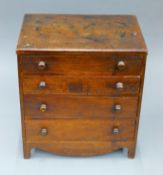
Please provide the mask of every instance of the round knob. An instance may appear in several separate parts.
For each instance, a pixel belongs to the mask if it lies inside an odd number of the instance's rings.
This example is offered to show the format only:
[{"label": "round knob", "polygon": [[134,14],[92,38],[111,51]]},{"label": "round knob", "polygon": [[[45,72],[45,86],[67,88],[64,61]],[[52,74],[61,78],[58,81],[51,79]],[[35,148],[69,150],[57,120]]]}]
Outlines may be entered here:
[{"label": "round knob", "polygon": [[48,135],[48,129],[46,128],[41,128],[40,132],[41,136],[44,136]]},{"label": "round knob", "polygon": [[44,88],[46,87],[46,82],[45,81],[41,81],[39,84],[39,88],[43,89]]},{"label": "round knob", "polygon": [[38,69],[43,70],[46,68],[46,62],[44,61],[39,61],[38,65]]},{"label": "round knob", "polygon": [[116,88],[119,89],[123,89],[124,86],[122,82],[117,82],[116,84]]},{"label": "round knob", "polygon": [[41,112],[45,112],[47,109],[47,105],[45,104],[41,104],[40,106],[40,110]]},{"label": "round knob", "polygon": [[118,69],[121,70],[125,69],[125,65],[126,66],[124,61],[120,60],[122,61],[118,61],[117,66]]},{"label": "round knob", "polygon": [[122,108],[120,104],[116,104],[115,106],[114,104],[114,110],[116,111],[120,111]]},{"label": "round knob", "polygon": [[114,127],[112,130],[112,133],[115,134],[119,134],[119,132],[120,132],[118,127]]}]

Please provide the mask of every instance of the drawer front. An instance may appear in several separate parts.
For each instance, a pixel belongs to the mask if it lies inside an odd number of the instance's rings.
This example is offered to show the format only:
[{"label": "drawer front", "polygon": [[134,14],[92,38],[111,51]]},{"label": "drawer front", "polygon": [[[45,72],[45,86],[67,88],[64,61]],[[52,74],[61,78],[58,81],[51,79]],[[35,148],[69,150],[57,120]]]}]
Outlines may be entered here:
[{"label": "drawer front", "polygon": [[99,75],[97,74],[104,75],[137,75],[141,73],[142,71],[142,65],[143,61],[142,58],[136,57],[121,57],[123,58],[115,57],[100,57],[80,56],[76,57],[72,56],[68,56],[64,57],[60,56],[43,57],[43,56],[38,57],[38,56],[34,57],[26,56],[27,57],[23,57],[23,72],[26,74],[44,74],[67,75]]},{"label": "drawer front", "polygon": [[55,119],[57,120],[50,120],[52,121],[44,120],[39,121],[37,120],[30,120],[26,121],[26,137],[28,142],[32,142],[57,141],[108,141],[124,141],[131,140],[134,138],[135,126],[135,121],[130,119],[131,120],[107,120],[109,119],[101,120],[69,120]]},{"label": "drawer front", "polygon": [[138,76],[127,77],[127,76],[120,77],[114,76],[116,77],[108,77],[104,78],[100,77],[89,77],[85,78],[83,77],[77,78],[73,77],[55,76],[51,75],[47,76],[40,76],[35,75],[31,76],[25,76],[23,82],[23,89],[25,94],[60,94],[81,95],[109,95],[113,96],[124,95],[136,95],[139,93],[139,89],[140,77]]},{"label": "drawer front", "polygon": [[109,95],[113,96],[128,95],[138,95],[139,91],[140,80],[140,76],[136,76],[128,77],[123,76],[119,77],[116,76],[112,77],[114,76],[107,78],[89,78],[87,81],[87,94],[90,95]]},{"label": "drawer front", "polygon": [[117,97],[113,98],[109,97],[99,97],[93,96],[89,97],[83,96],[65,96],[45,95],[26,95],[24,99],[25,116],[28,118],[37,119],[58,118],[103,118],[116,117],[123,118],[127,117],[131,118],[136,117],[136,114],[138,97]]}]

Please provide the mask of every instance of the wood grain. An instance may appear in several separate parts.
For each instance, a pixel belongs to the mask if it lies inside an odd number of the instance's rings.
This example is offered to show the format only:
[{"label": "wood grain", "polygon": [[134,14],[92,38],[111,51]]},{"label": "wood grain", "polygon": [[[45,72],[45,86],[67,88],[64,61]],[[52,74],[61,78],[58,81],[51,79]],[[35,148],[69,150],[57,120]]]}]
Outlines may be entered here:
[{"label": "wood grain", "polygon": [[112,51],[116,52],[123,51],[127,51],[146,52],[146,48],[144,40],[137,21],[136,17],[132,15],[65,15],[41,14],[37,15],[27,14],[24,19],[24,21],[19,39],[17,50],[18,54],[22,53],[33,52],[33,51],[38,52],[70,51],[92,51]]},{"label": "wood grain", "polygon": [[[114,97],[116,98],[110,97],[100,97],[70,96],[63,96],[43,95],[26,95],[24,99],[24,107],[26,118],[44,119],[49,118],[103,118],[108,118],[112,117],[125,118],[127,117],[131,118],[135,118],[136,116],[137,106],[137,102],[138,98],[136,97]],[[47,111],[43,112],[40,111],[40,105],[42,104],[46,104],[47,106]],[[116,111],[115,112],[114,105],[119,104],[123,107],[121,111]]]},{"label": "wood grain", "polygon": [[[27,14],[24,19],[17,46],[18,66],[21,113],[24,158],[29,158],[31,154],[31,149],[36,148],[62,155],[77,156],[89,156],[102,154],[112,152],[117,149],[128,148],[128,158],[134,158],[136,149],[136,145],[139,122],[144,79],[147,54],[147,49],[139,26],[136,17],[131,15],[63,15],[41,14]],[[114,85],[118,82],[123,83],[123,89],[117,89]],[[43,80],[46,84],[46,88],[40,88],[39,84]],[[119,62],[123,62],[123,70],[118,67]],[[37,65],[44,65],[41,68]]]},{"label": "wood grain", "polygon": [[51,152],[55,154],[66,156],[94,156],[108,153],[113,152],[119,149],[125,148],[132,147],[133,143],[133,141],[113,141],[115,142],[109,141],[52,141],[48,142],[29,142],[26,144],[31,146],[31,150],[33,148],[37,148],[46,151]]},{"label": "wood grain", "polygon": [[[77,76],[84,75],[133,75],[140,75],[142,71],[142,61],[143,61],[142,57],[133,57],[135,56],[129,57],[109,57],[100,55],[98,58],[97,54],[94,58],[89,55],[74,55],[68,54],[66,55],[62,55],[54,56],[56,55],[46,56],[23,56],[23,70],[24,74],[44,74],[65,75],[73,75]],[[118,61],[120,61],[122,60],[124,61],[126,65],[124,70],[119,70],[117,67]],[[46,68],[43,70],[38,69],[38,65],[39,61],[44,61],[46,64]]]},{"label": "wood grain", "polygon": [[[134,135],[135,121],[133,120],[63,120],[59,119],[61,120],[56,120],[50,121],[46,120],[42,121],[36,121],[38,120],[32,121],[30,120],[25,122],[26,124],[26,131],[27,141],[32,142],[63,141],[125,141],[132,140]],[[40,133],[41,128],[47,128],[48,130],[48,135],[44,136],[43,137]],[[120,131],[120,133],[115,135],[111,132],[114,127],[118,127]]]},{"label": "wood grain", "polygon": [[[28,75],[24,77],[23,84],[23,89],[25,94],[52,94],[83,95],[98,95],[100,96],[105,95],[109,96],[130,95],[137,95],[139,92],[140,76],[118,76],[114,77],[110,76],[104,77],[100,76],[82,77],[83,76],[78,77],[74,76],[75,77],[69,76],[65,76],[43,75],[44,76],[37,75]],[[122,82],[125,88],[121,89],[117,89],[116,87],[116,83],[118,82]],[[46,83],[46,87],[44,88],[40,88],[40,82],[43,82],[42,81]]]}]

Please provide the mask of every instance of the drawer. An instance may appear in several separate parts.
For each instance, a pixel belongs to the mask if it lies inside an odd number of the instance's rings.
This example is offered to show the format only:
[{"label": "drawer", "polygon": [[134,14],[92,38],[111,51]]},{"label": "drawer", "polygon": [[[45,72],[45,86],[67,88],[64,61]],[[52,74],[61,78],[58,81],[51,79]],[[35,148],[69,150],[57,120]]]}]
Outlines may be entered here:
[{"label": "drawer", "polygon": [[138,97],[105,97],[89,96],[91,97],[83,96],[68,96],[42,95],[25,95],[24,102],[24,109],[26,118],[38,119],[57,118],[111,118],[109,117],[125,118],[127,117],[132,118],[136,117],[136,113],[137,107]]},{"label": "drawer", "polygon": [[84,56],[81,53],[81,56],[73,56],[68,55],[64,56],[26,56],[22,57],[23,59],[23,72],[26,74],[44,74],[67,75],[119,75],[136,75],[141,74],[143,65],[142,67],[143,62],[142,58],[130,56],[128,57],[114,57],[100,56],[96,56],[92,57],[88,55]]},{"label": "drawer", "polygon": [[49,76],[45,75],[41,76],[37,75],[32,75],[34,76],[25,76],[23,82],[23,90],[25,94],[60,94],[81,95],[109,95],[113,96],[126,95],[137,95],[139,92],[139,88],[140,78],[139,76],[135,76],[129,77],[130,76],[116,77],[118,76],[110,77],[104,77],[106,78],[100,77],[82,77],[78,78],[74,77],[56,76],[50,75]]},{"label": "drawer", "polygon": [[135,126],[135,121],[130,119],[131,120],[111,120],[105,119],[107,120],[77,120],[73,119],[69,120],[58,119],[54,120],[50,120],[52,121],[44,120],[39,121],[37,120],[31,120],[25,121],[26,133],[26,138],[28,142],[43,142],[50,141],[48,142],[57,141],[124,141],[131,140],[134,138]]}]

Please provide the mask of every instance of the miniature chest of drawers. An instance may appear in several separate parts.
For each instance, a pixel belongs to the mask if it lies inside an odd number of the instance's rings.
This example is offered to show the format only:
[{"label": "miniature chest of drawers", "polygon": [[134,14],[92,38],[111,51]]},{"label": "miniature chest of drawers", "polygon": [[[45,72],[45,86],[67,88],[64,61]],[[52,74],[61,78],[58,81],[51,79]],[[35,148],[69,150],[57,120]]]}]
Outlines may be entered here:
[{"label": "miniature chest of drawers", "polygon": [[128,148],[128,157],[133,158],[135,154],[136,143],[143,87],[145,67],[147,52],[146,46],[136,18],[135,16],[125,15],[57,15],[29,14],[25,15],[17,47],[21,110],[22,125],[24,152],[24,158],[29,158],[32,147],[62,155],[77,156],[90,156],[107,153],[123,148]]}]

